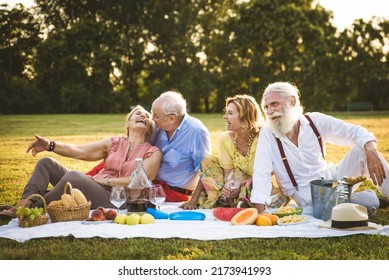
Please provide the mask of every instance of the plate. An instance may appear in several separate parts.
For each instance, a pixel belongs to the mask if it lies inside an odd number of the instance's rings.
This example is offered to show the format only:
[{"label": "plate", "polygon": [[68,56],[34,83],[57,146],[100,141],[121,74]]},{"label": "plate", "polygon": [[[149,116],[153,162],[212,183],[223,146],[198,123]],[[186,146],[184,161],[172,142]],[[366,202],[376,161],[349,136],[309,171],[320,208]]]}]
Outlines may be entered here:
[{"label": "plate", "polygon": [[298,222],[290,223],[284,223],[282,222],[282,218],[278,219],[277,221],[278,225],[287,226],[293,225],[297,225],[307,223],[309,222],[309,217],[307,216],[300,216],[303,217],[303,220]]},{"label": "plate", "polygon": [[108,223],[112,223],[115,221],[111,220],[96,221],[84,220],[83,219],[82,224],[101,224]]},{"label": "plate", "polygon": [[275,215],[276,215],[281,218],[287,216],[296,214],[297,215],[301,215],[303,211],[303,208],[301,207],[293,207],[297,211],[290,213],[275,213],[279,210],[278,209],[275,211],[271,213]]}]

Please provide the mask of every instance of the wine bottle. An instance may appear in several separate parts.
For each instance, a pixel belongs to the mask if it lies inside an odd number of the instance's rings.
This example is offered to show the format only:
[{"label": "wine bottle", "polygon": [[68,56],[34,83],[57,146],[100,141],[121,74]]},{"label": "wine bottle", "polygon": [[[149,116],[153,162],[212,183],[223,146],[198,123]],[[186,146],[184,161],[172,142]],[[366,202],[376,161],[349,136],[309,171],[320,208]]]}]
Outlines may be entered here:
[{"label": "wine bottle", "polygon": [[135,160],[136,164],[136,168],[131,175],[131,181],[127,188],[127,208],[128,212],[145,213],[148,207],[153,207],[149,200],[149,191],[152,186],[152,184],[147,175],[144,169],[143,162],[143,158],[136,158]]}]

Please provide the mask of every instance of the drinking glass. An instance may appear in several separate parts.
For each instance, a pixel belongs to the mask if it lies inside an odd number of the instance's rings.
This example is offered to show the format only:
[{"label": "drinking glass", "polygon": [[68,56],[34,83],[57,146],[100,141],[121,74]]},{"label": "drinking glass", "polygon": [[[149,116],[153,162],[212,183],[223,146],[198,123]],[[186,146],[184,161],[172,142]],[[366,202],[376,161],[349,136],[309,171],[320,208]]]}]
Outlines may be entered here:
[{"label": "drinking glass", "polygon": [[286,205],[290,202],[290,198],[287,197],[281,193],[276,193],[278,194],[273,195],[266,199],[265,204],[265,208],[264,212],[268,212],[270,213],[275,210],[273,209],[279,208]]},{"label": "drinking glass", "polygon": [[116,206],[118,215],[119,215],[119,208],[125,203],[127,198],[126,193],[126,191],[124,187],[112,187],[110,196],[110,200],[112,204]]},{"label": "drinking glass", "polygon": [[160,207],[164,202],[166,198],[166,195],[163,188],[161,184],[153,184],[151,188],[150,187],[149,198],[150,202],[157,206],[157,210],[160,210]]},{"label": "drinking glass", "polygon": [[[226,180],[225,187],[227,184],[231,192],[236,189],[239,188],[242,180],[243,174],[239,169],[231,170]],[[217,200],[223,205],[230,205],[232,202],[233,201],[223,195]]]}]

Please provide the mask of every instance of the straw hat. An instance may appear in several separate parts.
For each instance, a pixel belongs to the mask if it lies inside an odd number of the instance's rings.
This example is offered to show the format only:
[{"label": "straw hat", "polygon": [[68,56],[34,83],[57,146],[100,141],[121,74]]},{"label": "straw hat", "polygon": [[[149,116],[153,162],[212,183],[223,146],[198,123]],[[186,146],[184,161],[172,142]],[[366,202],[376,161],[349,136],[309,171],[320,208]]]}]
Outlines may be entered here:
[{"label": "straw hat", "polygon": [[368,222],[368,215],[366,207],[357,204],[351,203],[342,203],[335,206],[332,210],[332,218],[328,221],[320,224],[319,227],[342,230],[376,230],[382,228],[382,225],[378,225],[374,223]]}]

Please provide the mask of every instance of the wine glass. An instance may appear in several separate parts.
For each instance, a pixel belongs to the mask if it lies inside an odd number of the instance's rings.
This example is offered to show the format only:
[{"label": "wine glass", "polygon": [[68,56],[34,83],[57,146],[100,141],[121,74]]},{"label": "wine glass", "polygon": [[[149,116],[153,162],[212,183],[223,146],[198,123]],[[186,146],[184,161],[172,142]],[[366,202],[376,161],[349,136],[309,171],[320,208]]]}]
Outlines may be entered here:
[{"label": "wine glass", "polygon": [[[243,174],[239,169],[232,169],[227,177],[225,185],[226,188],[228,186],[230,192],[231,192],[236,189],[239,188],[242,180]],[[231,205],[232,201],[232,200],[228,198],[223,195],[222,194],[219,198],[219,202],[224,205]]]},{"label": "wine glass", "polygon": [[163,188],[161,184],[153,184],[150,190],[149,196],[150,202],[157,206],[157,209],[160,210],[160,205],[162,205],[166,198],[166,195]]},{"label": "wine glass", "polygon": [[278,208],[286,205],[289,203],[290,199],[281,193],[279,193],[272,195],[266,199],[265,204],[265,208],[264,212],[267,212],[272,213],[272,211],[276,208]]},{"label": "wine glass", "polygon": [[126,195],[126,191],[124,187],[112,187],[110,195],[110,200],[112,204],[116,206],[118,215],[119,215],[119,209],[126,201],[127,196]]}]

